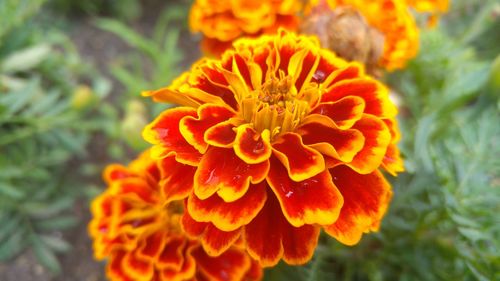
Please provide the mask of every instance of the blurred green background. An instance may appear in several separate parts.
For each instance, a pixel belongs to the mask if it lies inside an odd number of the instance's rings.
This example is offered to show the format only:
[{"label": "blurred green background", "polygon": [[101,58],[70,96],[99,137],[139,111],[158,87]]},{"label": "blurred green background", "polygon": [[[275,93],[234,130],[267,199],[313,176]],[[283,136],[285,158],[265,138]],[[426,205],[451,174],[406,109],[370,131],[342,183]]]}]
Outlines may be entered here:
[{"label": "blurred green background", "polygon": [[[167,106],[152,103],[140,96],[140,91],[165,86],[199,57],[198,37],[189,33],[186,22],[190,1],[132,0],[0,0],[0,281],[84,280],[93,281],[105,280],[103,266],[93,261],[90,241],[87,237],[88,202],[104,188],[99,174],[104,166],[112,162],[126,162],[147,146],[140,137],[143,126]],[[391,180],[395,195],[380,232],[365,236],[359,246],[347,247],[327,237],[322,237],[314,259],[304,267],[290,267],[284,264],[266,271],[266,280],[371,280],[500,280],[500,2],[493,0],[452,0],[451,9],[436,29],[422,29],[420,53],[404,70],[388,74],[383,79],[392,88],[400,108],[399,122],[404,136],[400,146],[406,161],[407,172]]]}]

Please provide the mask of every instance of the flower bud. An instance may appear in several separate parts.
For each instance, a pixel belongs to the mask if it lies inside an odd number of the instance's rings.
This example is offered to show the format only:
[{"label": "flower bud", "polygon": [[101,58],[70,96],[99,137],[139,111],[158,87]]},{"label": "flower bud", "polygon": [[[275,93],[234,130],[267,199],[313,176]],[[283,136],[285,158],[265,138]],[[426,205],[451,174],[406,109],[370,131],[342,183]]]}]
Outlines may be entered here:
[{"label": "flower bud", "polygon": [[90,88],[86,85],[80,85],[78,86],[77,86],[73,93],[71,101],[71,106],[72,108],[77,110],[81,110],[89,106],[95,99],[94,93],[93,92],[91,88]]}]

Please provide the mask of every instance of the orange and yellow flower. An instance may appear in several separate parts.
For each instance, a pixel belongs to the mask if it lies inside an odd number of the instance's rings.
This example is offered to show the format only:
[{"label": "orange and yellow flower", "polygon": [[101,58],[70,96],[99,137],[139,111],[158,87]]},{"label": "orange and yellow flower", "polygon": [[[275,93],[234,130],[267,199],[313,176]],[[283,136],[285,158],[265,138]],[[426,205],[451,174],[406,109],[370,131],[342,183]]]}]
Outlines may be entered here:
[{"label": "orange and yellow flower", "polygon": [[235,245],[217,257],[210,256],[204,251],[199,242],[188,238],[181,229],[180,221],[183,210],[183,201],[177,201],[191,192],[193,178],[185,175],[194,174],[193,167],[180,164],[172,158],[165,158],[158,162],[152,160],[147,152],[127,167],[119,165],[110,165],[105,171],[105,179],[108,185],[107,190],[93,201],[91,207],[93,218],[89,225],[89,232],[94,241],[94,252],[97,259],[108,259],[107,275],[110,280],[135,281],[228,280],[260,280],[262,276],[262,268],[240,247]]},{"label": "orange and yellow flower", "polygon": [[449,0],[406,0],[407,4],[418,12],[429,13],[430,15],[427,20],[428,27],[433,27],[437,25],[440,15],[446,13],[448,10],[450,5]]},{"label": "orange and yellow flower", "polygon": [[[379,64],[388,70],[392,70],[404,67],[407,61],[412,58],[418,53],[419,39],[419,31],[414,19],[409,10],[404,0],[326,0],[331,9],[335,9],[341,7],[348,7],[360,12],[370,26],[379,31],[384,37],[384,44],[382,57],[380,59]],[[312,0],[312,5],[324,5],[324,0]]]},{"label": "orange and yellow flower", "polygon": [[417,11],[420,12],[425,12],[434,14],[445,13],[448,11],[449,7],[449,0],[406,0],[406,3]]},{"label": "orange and yellow flower", "polygon": [[[203,59],[180,77],[170,87],[143,93],[159,102],[173,102],[183,106],[166,110],[144,129],[143,137],[153,145],[151,157],[159,159],[174,159],[179,163],[192,167],[194,176],[193,189],[187,200],[187,210],[182,219],[183,228],[191,237],[200,239],[208,254],[217,255],[241,239],[252,257],[260,261],[261,266],[273,266],[281,259],[290,264],[303,264],[312,257],[321,228],[341,242],[348,245],[356,244],[364,233],[377,230],[391,198],[391,187],[382,174],[380,167],[394,175],[404,169],[396,143],[400,137],[395,118],[397,110],[389,99],[388,89],[378,81],[365,75],[363,67],[355,62],[349,63],[337,57],[330,51],[320,48],[316,39],[280,30],[278,35],[236,41],[233,50],[226,51],[220,60]],[[209,239],[215,239],[218,243],[210,243]]]},{"label": "orange and yellow flower", "polygon": [[229,48],[234,40],[244,36],[250,36],[254,37],[263,34],[275,33],[280,26],[291,30],[295,30],[298,24],[298,19],[297,14],[301,8],[301,2],[296,0],[267,0],[259,1],[237,0],[196,0],[191,9],[189,17],[189,23],[190,27],[193,32],[201,32],[204,37],[202,44],[203,51],[214,56],[219,56],[224,51]]}]

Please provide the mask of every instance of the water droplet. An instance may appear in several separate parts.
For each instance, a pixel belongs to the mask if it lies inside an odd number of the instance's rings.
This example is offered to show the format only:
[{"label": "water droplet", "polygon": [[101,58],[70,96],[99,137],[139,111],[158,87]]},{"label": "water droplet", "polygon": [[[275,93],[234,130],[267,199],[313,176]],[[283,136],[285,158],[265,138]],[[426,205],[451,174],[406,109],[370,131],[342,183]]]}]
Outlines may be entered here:
[{"label": "water droplet", "polygon": [[319,70],[318,70],[313,74],[312,78],[314,79],[314,82],[320,83],[324,82],[324,81],[326,77],[326,75],[323,71]]}]

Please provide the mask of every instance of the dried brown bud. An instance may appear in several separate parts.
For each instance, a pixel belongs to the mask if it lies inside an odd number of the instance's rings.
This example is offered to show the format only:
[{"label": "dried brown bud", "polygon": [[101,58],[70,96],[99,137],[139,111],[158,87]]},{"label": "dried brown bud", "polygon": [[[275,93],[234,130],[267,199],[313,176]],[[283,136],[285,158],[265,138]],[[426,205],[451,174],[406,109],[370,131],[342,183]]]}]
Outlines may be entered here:
[{"label": "dried brown bud", "polygon": [[366,67],[368,72],[373,74],[377,71],[376,67],[383,53],[384,41],[384,37],[382,33],[375,29],[369,26],[364,17],[357,11],[349,7],[339,7],[333,10],[326,7],[316,7],[306,18],[301,27],[301,33],[316,35],[319,39],[322,46],[331,49],[339,56],[351,61],[354,60],[363,63]]}]

